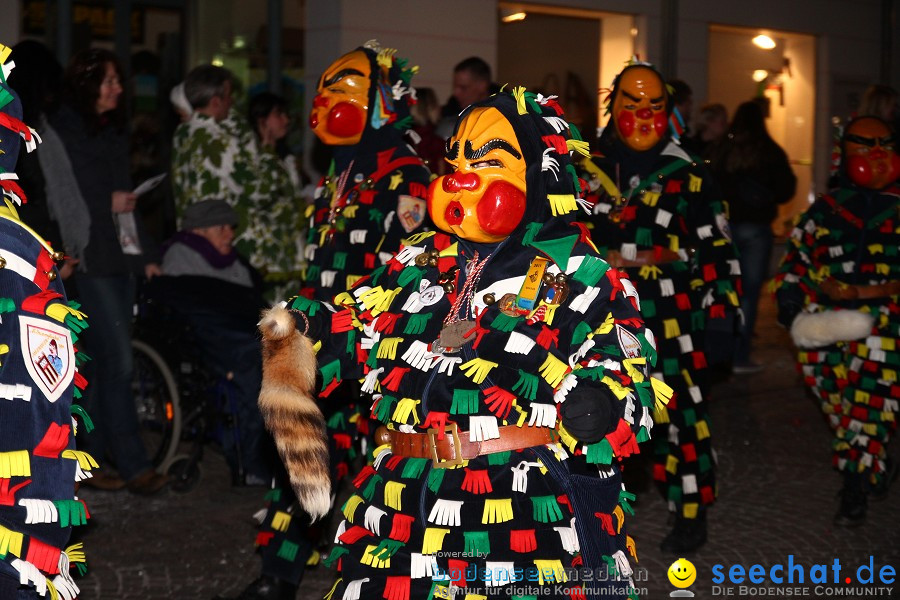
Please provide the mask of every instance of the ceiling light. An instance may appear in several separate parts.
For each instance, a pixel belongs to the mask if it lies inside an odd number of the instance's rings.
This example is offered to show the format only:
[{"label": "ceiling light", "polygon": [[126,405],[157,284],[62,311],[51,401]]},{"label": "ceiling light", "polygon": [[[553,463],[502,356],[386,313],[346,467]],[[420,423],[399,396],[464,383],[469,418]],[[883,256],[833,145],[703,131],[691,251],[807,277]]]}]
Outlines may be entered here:
[{"label": "ceiling light", "polygon": [[752,39],[752,42],[758,47],[762,49],[769,50],[775,48],[776,44],[772,38],[767,35],[763,34],[759,34]]},{"label": "ceiling light", "polygon": [[508,14],[504,14],[501,18],[501,22],[507,23],[524,20],[526,17],[526,12],[522,11],[514,12]]},{"label": "ceiling light", "polygon": [[762,69],[758,69],[753,71],[752,77],[753,81],[758,83],[764,81],[768,76],[768,71]]}]

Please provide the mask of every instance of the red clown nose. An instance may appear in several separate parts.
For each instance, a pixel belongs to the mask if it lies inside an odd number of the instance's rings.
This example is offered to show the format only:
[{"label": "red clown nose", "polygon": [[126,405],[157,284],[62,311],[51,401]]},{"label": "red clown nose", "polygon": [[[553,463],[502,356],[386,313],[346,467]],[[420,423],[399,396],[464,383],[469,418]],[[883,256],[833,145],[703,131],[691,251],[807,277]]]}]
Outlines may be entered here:
[{"label": "red clown nose", "polygon": [[442,178],[442,188],[445,192],[452,193],[464,190],[472,191],[478,188],[480,184],[480,179],[476,173],[452,173]]}]

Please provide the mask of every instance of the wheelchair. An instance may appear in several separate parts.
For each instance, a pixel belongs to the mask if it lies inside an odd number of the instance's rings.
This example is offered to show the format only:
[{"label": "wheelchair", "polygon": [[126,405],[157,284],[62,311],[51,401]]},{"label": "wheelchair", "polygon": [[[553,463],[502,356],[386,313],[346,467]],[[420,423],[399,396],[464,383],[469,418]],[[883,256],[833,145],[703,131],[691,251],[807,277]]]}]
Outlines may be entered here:
[{"label": "wheelchair", "polygon": [[[142,292],[136,305],[132,342],[133,365],[132,390],[139,421],[141,438],[155,468],[173,477],[171,487],[175,492],[186,493],[198,485],[202,476],[200,465],[205,445],[218,442],[226,429],[234,436],[238,460],[240,464],[240,436],[231,405],[232,388],[228,378],[212,374],[203,362],[196,344],[192,339],[189,326],[168,307]],[[239,477],[244,475],[238,464]],[[189,450],[182,451],[186,444]]]}]

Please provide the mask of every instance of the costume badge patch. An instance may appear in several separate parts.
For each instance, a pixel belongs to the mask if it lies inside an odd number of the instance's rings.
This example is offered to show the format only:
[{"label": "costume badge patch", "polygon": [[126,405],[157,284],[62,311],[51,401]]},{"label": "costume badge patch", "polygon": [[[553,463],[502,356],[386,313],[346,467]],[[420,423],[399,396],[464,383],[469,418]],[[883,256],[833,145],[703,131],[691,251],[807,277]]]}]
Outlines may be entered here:
[{"label": "costume badge patch", "polygon": [[24,363],[33,381],[50,402],[54,402],[61,396],[73,379],[75,371],[74,358],[74,351],[68,329],[47,321],[19,315],[21,345]]},{"label": "costume badge patch", "polygon": [[620,325],[616,325],[616,329],[620,347],[622,348],[624,355],[628,358],[635,358],[640,356],[641,347],[640,342],[636,336]]},{"label": "costume badge patch", "polygon": [[424,220],[426,212],[426,201],[409,195],[400,195],[398,200],[397,209],[397,214],[401,224],[405,231],[409,233],[420,227]]}]

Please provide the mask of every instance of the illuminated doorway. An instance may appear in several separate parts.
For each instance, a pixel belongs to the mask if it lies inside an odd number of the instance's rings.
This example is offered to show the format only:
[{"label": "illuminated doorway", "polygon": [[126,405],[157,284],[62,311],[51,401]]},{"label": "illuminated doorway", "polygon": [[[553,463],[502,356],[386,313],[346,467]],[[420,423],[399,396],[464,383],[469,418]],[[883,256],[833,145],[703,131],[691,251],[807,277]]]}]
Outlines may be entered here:
[{"label": "illuminated doorway", "polygon": [[709,40],[708,102],[721,102],[727,107],[730,117],[741,103],[761,96],[767,98],[769,113],[766,123],[770,135],[786,151],[797,180],[797,192],[790,202],[781,206],[773,228],[777,235],[784,235],[789,232],[792,218],[807,208],[813,194],[813,158],[816,143],[830,143],[829,140],[815,140],[815,40],[814,36],[770,30],[711,25]]},{"label": "illuminated doorway", "polygon": [[498,54],[496,79],[499,84],[524,85],[529,89],[557,95],[570,121],[578,126],[586,139],[591,139],[598,125],[603,123],[600,90],[611,86],[614,77],[632,56],[644,54],[641,19],[631,15],[517,2],[499,2],[497,49]]}]

